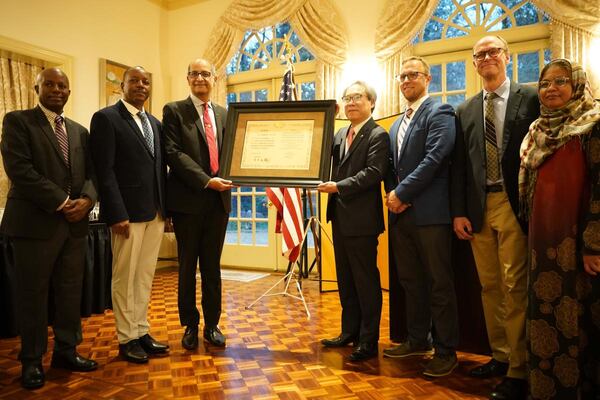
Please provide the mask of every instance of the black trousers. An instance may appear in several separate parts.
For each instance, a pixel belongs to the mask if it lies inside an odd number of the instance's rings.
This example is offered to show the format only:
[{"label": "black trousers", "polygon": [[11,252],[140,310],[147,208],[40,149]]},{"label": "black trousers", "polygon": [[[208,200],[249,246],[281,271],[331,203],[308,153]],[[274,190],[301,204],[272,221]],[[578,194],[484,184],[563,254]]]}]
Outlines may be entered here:
[{"label": "black trousers", "polygon": [[358,336],[361,343],[377,343],[379,338],[379,329],[382,306],[382,295],[379,271],[377,267],[377,249],[378,235],[362,236],[344,236],[335,220],[333,220],[332,231],[339,293],[342,310],[342,333]]},{"label": "black trousers", "polygon": [[454,353],[458,343],[458,315],[453,273],[451,262],[451,246],[452,234],[450,224],[418,226],[414,223],[414,218],[410,209],[405,212],[400,214],[395,222],[389,226],[389,243],[400,283],[405,293],[408,340],[415,345],[423,345],[429,342],[431,332],[435,351],[440,354]]},{"label": "black trousers", "polygon": [[196,304],[196,273],[198,264],[201,277],[202,308],[205,325],[210,327],[218,324],[221,312],[221,277],[220,262],[229,215],[224,209],[220,198],[217,193],[213,198],[209,207],[201,214],[193,214],[173,213],[173,224],[177,242],[179,267],[178,288],[178,307],[181,326],[199,326],[200,316]]},{"label": "black trousers", "polygon": [[54,298],[53,330],[55,336],[54,353],[69,353],[75,351],[75,346],[81,342],[82,338],[80,313],[83,275],[86,250],[87,236],[75,237],[71,235],[68,222],[63,219],[52,237],[44,240],[12,237],[10,239],[12,243],[15,269],[18,318],[18,324],[21,337],[21,351],[19,357],[23,364],[40,363],[43,355],[47,349],[48,301],[50,288]]}]

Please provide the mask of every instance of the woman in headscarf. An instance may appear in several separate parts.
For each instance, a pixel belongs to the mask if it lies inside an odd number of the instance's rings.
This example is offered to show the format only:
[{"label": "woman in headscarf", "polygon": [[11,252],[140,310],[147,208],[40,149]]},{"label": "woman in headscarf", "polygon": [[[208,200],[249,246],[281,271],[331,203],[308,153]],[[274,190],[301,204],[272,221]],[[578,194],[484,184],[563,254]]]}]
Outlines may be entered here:
[{"label": "woman in headscarf", "polygon": [[522,212],[529,220],[529,251],[530,263],[528,321],[529,351],[529,376],[530,394],[533,399],[598,399],[598,366],[600,342],[600,103],[592,98],[585,72],[580,66],[565,59],[556,59],[546,65],[542,71],[538,85],[538,92],[541,104],[541,115],[532,125],[521,146],[521,167],[519,179]]}]

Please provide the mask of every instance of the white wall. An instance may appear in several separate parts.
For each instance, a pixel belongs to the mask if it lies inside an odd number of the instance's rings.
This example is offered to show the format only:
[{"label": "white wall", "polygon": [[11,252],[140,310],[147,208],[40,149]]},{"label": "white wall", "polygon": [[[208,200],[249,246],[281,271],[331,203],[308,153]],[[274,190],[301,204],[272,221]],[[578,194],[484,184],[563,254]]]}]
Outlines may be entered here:
[{"label": "white wall", "polygon": [[73,60],[73,70],[70,77],[71,85],[71,117],[87,127],[92,115],[99,107],[99,58],[104,58],[128,65],[141,65],[154,74],[153,111],[160,110],[165,99],[164,68],[161,52],[164,48],[163,38],[168,29],[167,12],[156,5],[146,0],[57,0],[52,2],[43,0],[0,0],[0,35],[71,56]]}]

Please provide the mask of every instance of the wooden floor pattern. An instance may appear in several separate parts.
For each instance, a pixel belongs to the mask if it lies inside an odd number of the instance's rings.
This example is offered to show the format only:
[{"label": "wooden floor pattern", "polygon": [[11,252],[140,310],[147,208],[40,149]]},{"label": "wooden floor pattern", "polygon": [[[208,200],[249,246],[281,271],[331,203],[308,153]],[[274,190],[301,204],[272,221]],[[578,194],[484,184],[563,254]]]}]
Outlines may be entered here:
[{"label": "wooden floor pattern", "polygon": [[[35,391],[23,390],[19,384],[20,364],[17,360],[19,339],[0,339],[0,399],[156,399],[177,398],[200,399],[280,399],[284,400],[307,399],[485,399],[496,381],[469,379],[467,371],[488,358],[459,352],[460,365],[451,376],[435,379],[426,379],[421,374],[423,359],[394,360],[381,357],[360,364],[347,361],[352,349],[323,349],[319,343],[320,339],[337,335],[340,329],[340,307],[337,293],[319,293],[317,281],[304,281],[304,292],[312,317],[309,321],[300,302],[288,297],[272,297],[262,300],[249,310],[244,308],[278,280],[280,276],[274,275],[248,283],[223,281],[223,311],[220,326],[227,338],[227,348],[201,347],[192,353],[183,349],[180,341],[184,330],[179,324],[177,309],[177,272],[172,270],[159,270],[156,274],[152,293],[150,319],[152,336],[169,344],[172,350],[168,356],[153,358],[145,365],[130,364],[119,358],[112,311],[83,319],[83,342],[77,349],[82,354],[93,358],[101,364],[98,370],[90,373],[74,373],[50,368],[51,351],[43,359],[47,379],[45,387]],[[388,297],[385,292],[381,329],[380,350],[389,346]],[[52,349],[52,338],[47,348]]]}]

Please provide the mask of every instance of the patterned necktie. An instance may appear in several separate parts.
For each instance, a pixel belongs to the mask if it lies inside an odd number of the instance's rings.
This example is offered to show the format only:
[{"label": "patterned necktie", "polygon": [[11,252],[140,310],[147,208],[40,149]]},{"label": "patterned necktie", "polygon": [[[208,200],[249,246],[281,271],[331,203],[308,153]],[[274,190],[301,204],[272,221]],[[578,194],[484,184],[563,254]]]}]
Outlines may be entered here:
[{"label": "patterned necktie", "polygon": [[486,159],[486,176],[488,181],[494,183],[500,179],[500,170],[498,150],[497,139],[495,125],[495,116],[493,103],[493,99],[498,96],[493,92],[491,92],[486,95],[485,112],[485,137]]},{"label": "patterned necktie", "polygon": [[67,135],[63,124],[64,120],[62,116],[58,115],[54,118],[55,126],[55,134],[66,165],[70,168],[69,157],[69,147]]},{"label": "patterned necktie", "polygon": [[208,145],[210,160],[210,167],[212,175],[216,175],[219,169],[218,149],[212,124],[208,109],[208,104],[204,102],[203,107],[203,118],[204,128],[206,136],[206,140]]},{"label": "patterned necktie", "polygon": [[147,147],[152,155],[154,157],[154,139],[152,130],[147,115],[141,111],[137,113],[141,121],[144,140]]},{"label": "patterned necktie", "polygon": [[353,127],[350,127],[347,133],[346,138],[346,154],[347,154],[354,139],[355,133],[355,131]]},{"label": "patterned necktie", "polygon": [[406,134],[407,129],[410,123],[411,117],[412,114],[414,110],[413,109],[409,107],[406,111],[398,132],[397,142],[398,158],[399,159],[404,138]]}]

